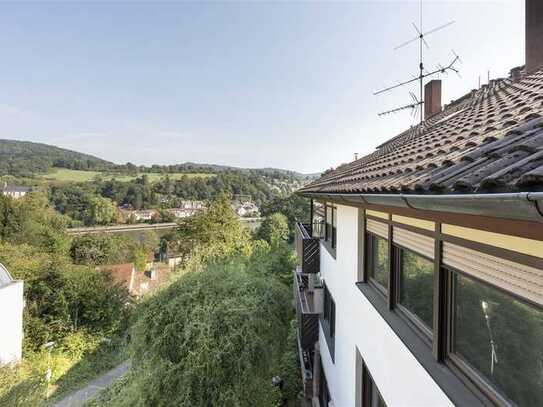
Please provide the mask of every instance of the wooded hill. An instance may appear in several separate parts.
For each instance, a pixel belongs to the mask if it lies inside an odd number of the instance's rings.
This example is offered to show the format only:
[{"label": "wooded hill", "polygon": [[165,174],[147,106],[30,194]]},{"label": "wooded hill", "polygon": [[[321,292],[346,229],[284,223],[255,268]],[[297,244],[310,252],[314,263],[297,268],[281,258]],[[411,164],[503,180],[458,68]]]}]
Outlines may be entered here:
[{"label": "wooded hill", "polygon": [[1,139],[0,142],[0,175],[30,176],[34,174],[47,172],[54,167],[84,170],[105,170],[113,168],[115,164],[93,156],[62,148],[46,144],[23,141]]},{"label": "wooded hill", "polygon": [[46,144],[14,140],[0,139],[0,175],[29,176],[46,173],[55,168],[63,168],[75,170],[79,170],[113,172],[121,174],[154,173],[202,173],[241,172],[262,175],[274,178],[305,180],[315,178],[318,174],[307,175],[288,170],[273,168],[260,168],[254,169],[212,164],[187,162],[179,164],[165,165],[139,166],[131,163],[121,164],[116,164],[94,156]]}]

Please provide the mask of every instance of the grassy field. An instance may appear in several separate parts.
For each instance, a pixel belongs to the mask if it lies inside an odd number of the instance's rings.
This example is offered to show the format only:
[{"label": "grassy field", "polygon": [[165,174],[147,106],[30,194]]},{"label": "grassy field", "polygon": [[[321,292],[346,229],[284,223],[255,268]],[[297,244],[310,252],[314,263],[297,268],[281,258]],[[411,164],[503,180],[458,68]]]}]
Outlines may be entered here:
[{"label": "grassy field", "polygon": [[[41,178],[47,181],[56,182],[86,182],[91,181],[98,176],[105,180],[115,179],[124,182],[130,181],[136,178],[136,176],[122,175],[93,171],[89,171],[75,170],[59,168],[52,172],[40,175]],[[195,177],[213,177],[215,174],[203,173],[169,173],[170,179],[175,180],[181,178],[182,176]],[[146,174],[151,182],[156,182],[165,175],[163,174],[153,173]],[[142,174],[138,174],[140,177]]]}]

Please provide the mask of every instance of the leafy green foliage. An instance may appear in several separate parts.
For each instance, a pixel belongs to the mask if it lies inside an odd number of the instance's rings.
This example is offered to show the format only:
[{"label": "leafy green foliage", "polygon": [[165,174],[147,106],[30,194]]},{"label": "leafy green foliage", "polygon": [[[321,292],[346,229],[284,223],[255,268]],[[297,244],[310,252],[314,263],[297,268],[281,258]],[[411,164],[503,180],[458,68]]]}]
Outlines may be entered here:
[{"label": "leafy green foliage", "polygon": [[126,290],[113,284],[107,274],[98,272],[89,267],[73,265],[68,258],[44,253],[29,245],[15,245],[3,242],[0,246],[0,260],[11,272],[14,278],[25,280],[24,292],[26,304],[24,319],[24,346],[26,351],[34,351],[40,348],[46,341],[63,339],[69,332],[82,328],[98,333],[108,333],[116,329],[121,320],[128,297]]},{"label": "leafy green foliage", "polygon": [[257,235],[258,238],[266,241],[270,244],[273,245],[283,241],[287,241],[289,237],[289,227],[288,220],[285,215],[279,213],[275,213],[266,217],[258,230]]},{"label": "leafy green foliage", "polygon": [[266,217],[276,213],[281,213],[287,218],[290,229],[289,240],[292,241],[294,237],[294,225],[296,221],[307,223],[309,223],[310,209],[310,201],[306,198],[300,196],[296,194],[291,194],[287,196],[278,196],[263,204],[261,208],[261,214]]},{"label": "leafy green foliage", "polygon": [[266,241],[258,240],[253,243],[253,250],[251,256],[247,259],[249,269],[259,274],[276,278],[286,285],[290,285],[292,280],[292,271],[295,267],[296,261],[292,247],[285,242],[279,242],[273,245],[269,245]]},{"label": "leafy green foliage", "polygon": [[2,240],[14,243],[24,243],[33,245],[48,253],[52,253],[63,254],[67,252],[69,243],[65,230],[70,221],[65,217],[60,215],[51,208],[49,206],[47,199],[44,195],[37,193],[33,193],[18,200],[13,200],[4,196],[0,197],[0,236]]},{"label": "leafy green foliage", "polygon": [[148,258],[146,251],[142,248],[136,248],[134,254],[134,262],[136,270],[140,272],[144,272],[146,267],[147,261],[147,256]]},{"label": "leafy green foliage", "polygon": [[98,265],[114,264],[119,263],[124,263],[132,260],[132,254],[134,250],[134,243],[132,239],[128,239],[123,236],[112,234],[86,234],[74,237],[71,243],[70,250],[70,256],[75,264]]},{"label": "leafy green foliage", "polygon": [[[540,405],[543,388],[543,349],[542,345],[543,329],[543,313],[539,308],[520,302],[511,295],[460,274],[455,274],[456,305],[455,310],[455,351],[473,367],[481,373],[504,394],[518,406],[533,406]],[[493,345],[496,357],[493,364],[492,355]]]},{"label": "leafy green foliage", "polygon": [[251,249],[250,242],[250,231],[241,224],[237,216],[231,208],[228,198],[224,195],[212,203],[206,211],[181,221],[177,230],[173,233],[165,237],[169,250],[180,255],[186,260],[190,258],[199,256],[205,261],[212,259],[218,259],[238,255],[249,254]]},{"label": "leafy green foliage", "polygon": [[434,274],[434,266],[433,262],[418,255],[408,250],[402,249],[401,254],[400,297],[399,299],[400,303],[425,323],[427,327],[432,328],[433,324],[433,296]]},{"label": "leafy green foliage", "polygon": [[96,195],[90,186],[83,187],[70,184],[60,186],[52,186],[49,192],[49,200],[56,210],[63,214],[67,215],[74,220],[89,226],[96,225],[104,225],[116,223],[118,217],[116,203],[109,198]]},{"label": "leafy green foliage", "polygon": [[[63,398],[70,392],[82,386],[98,375],[116,366],[126,359],[126,340],[123,336],[115,335],[107,341],[83,331],[74,331],[57,343],[50,354],[44,350],[26,354],[22,362],[13,367],[9,366],[0,367],[0,406],[19,406],[23,407],[48,405]],[[51,385],[47,388],[45,378],[45,373],[50,366],[52,371]],[[46,392],[50,394],[50,400],[45,400]]]},{"label": "leafy green foliage", "polygon": [[33,374],[31,367],[26,364],[21,364],[14,367],[5,366],[0,368],[0,406],[16,407],[39,406],[45,402],[46,387],[38,375]]},{"label": "leafy green foliage", "polygon": [[26,352],[39,349],[45,341],[62,339],[70,332],[82,327],[92,332],[109,332],[115,329],[121,317],[128,295],[125,289],[114,286],[107,275],[100,273],[89,267],[74,265],[68,256],[70,242],[65,232],[67,222],[65,217],[50,208],[45,196],[35,193],[18,200],[1,197],[0,225],[3,225],[0,246],[0,260],[11,272],[14,278],[24,280],[25,309],[24,322],[25,337],[24,344]]},{"label": "leafy green foliage", "polygon": [[[290,283],[294,263],[292,248],[282,239],[273,239],[273,245],[264,240],[250,240],[248,230],[242,226],[230,207],[227,199],[223,197],[211,205],[208,211],[186,221],[176,232],[165,241],[171,249],[174,244],[188,242],[185,253],[191,258],[185,264],[185,272],[171,285],[140,305],[135,313],[137,320],[131,332],[132,342],[133,370],[88,405],[95,406],[237,406],[281,406],[283,400],[294,400],[300,388],[300,374],[298,369],[295,325],[291,324],[292,315]],[[271,385],[272,376],[280,376],[285,383],[281,390]],[[198,267],[192,267],[195,257]]]},{"label": "leafy green foliage", "polygon": [[59,167],[84,170],[93,169],[102,169],[111,168],[113,164],[95,157],[45,144],[12,140],[0,140],[0,173],[4,174],[19,175],[31,175],[40,172],[46,172],[54,166]]},{"label": "leafy green foliage", "polygon": [[204,271],[186,274],[179,280],[147,303],[133,329],[134,374],[114,398],[110,401],[111,405],[126,406],[166,405],[189,406],[279,406],[280,392],[271,385],[271,377],[280,370],[277,364],[285,350],[285,339],[288,335],[290,306],[288,288],[277,282],[249,272],[240,261],[207,267]]},{"label": "leafy green foliage", "polygon": [[117,222],[117,210],[116,206],[113,201],[107,198],[99,197],[96,196],[91,198],[88,206],[86,209],[85,223],[91,225],[104,225],[113,224]]},{"label": "leafy green foliage", "polygon": [[89,234],[76,236],[72,239],[69,252],[72,260],[75,264],[81,264],[93,266],[133,262],[142,261],[146,262],[149,257],[153,255],[160,242],[156,233],[152,231],[140,231],[135,234]]},{"label": "leafy green foliage", "polygon": [[[26,406],[43,404],[46,390],[44,383],[45,372],[50,362],[53,369],[53,384],[64,376],[66,381],[55,386],[70,388],[108,365],[99,357],[106,351],[99,343],[101,338],[123,330],[128,311],[129,296],[126,289],[113,284],[109,276],[89,266],[74,264],[68,254],[76,254],[81,263],[94,263],[112,256],[116,249],[103,244],[101,256],[84,252],[80,241],[77,249],[69,250],[70,240],[65,231],[68,220],[50,207],[45,196],[34,193],[18,200],[13,200],[0,196],[0,260],[10,271],[14,278],[24,280],[24,291],[25,305],[23,319],[24,328],[23,361],[19,367],[12,369],[7,367],[0,369],[1,386],[9,386],[0,390],[0,405]],[[50,341],[56,342],[51,357],[43,348],[43,344]],[[74,366],[82,364],[83,368],[70,373]]]}]

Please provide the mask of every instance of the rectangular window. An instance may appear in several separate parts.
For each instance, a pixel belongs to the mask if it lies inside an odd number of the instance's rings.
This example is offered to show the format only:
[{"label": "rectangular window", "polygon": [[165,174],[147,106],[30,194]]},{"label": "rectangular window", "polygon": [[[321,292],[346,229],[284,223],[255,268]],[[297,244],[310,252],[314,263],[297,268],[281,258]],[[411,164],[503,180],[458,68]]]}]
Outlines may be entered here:
[{"label": "rectangular window", "polygon": [[335,328],[336,310],[334,301],[326,285],[324,285],[324,293],[323,316],[323,321],[322,325],[332,359],[334,359]]},{"label": "rectangular window", "polygon": [[332,256],[335,257],[335,252],[337,240],[337,233],[336,229],[337,219],[337,208],[329,203],[325,203],[325,229],[324,238],[326,245],[326,247]]},{"label": "rectangular window", "polygon": [[333,217],[332,213],[332,208],[329,204],[325,204],[325,240],[327,241],[331,240],[332,226],[332,217]]},{"label": "rectangular window", "polygon": [[387,407],[367,367],[364,363],[362,366],[362,407]]},{"label": "rectangular window", "polygon": [[336,207],[332,207],[332,224],[331,228],[332,228],[331,242],[331,246],[334,250],[336,248],[337,238],[337,209]]},{"label": "rectangular window", "polygon": [[451,326],[452,338],[449,348],[451,360],[486,393],[492,398],[502,398],[519,406],[540,406],[543,399],[543,310],[535,306],[525,304],[512,295],[459,273],[452,272],[452,307]]},{"label": "rectangular window", "polygon": [[368,232],[367,237],[368,276],[368,281],[374,283],[381,291],[386,292],[388,288],[389,274],[389,264],[388,241],[384,239]]},{"label": "rectangular window", "polygon": [[403,249],[397,249],[399,258],[399,291],[398,302],[409,314],[413,316],[419,321],[423,323],[423,330],[427,330],[431,332],[433,325],[434,264],[433,262],[409,250]]}]

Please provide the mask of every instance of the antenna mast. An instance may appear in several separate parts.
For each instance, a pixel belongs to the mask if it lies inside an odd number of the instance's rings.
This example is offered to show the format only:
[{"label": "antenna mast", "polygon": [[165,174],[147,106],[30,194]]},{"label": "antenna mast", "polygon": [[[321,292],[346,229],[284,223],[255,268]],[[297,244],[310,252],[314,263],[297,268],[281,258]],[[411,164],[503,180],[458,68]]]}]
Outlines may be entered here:
[{"label": "antenna mast", "polygon": [[374,96],[414,82],[419,80],[420,95],[418,100],[410,91],[413,103],[394,109],[377,114],[381,116],[393,113],[407,109],[412,109],[415,116],[420,107],[420,123],[423,123],[424,118],[422,106],[424,103],[424,79],[440,73],[445,73],[450,70],[458,74],[460,73],[454,66],[460,59],[458,55],[453,51],[454,58],[450,64],[444,67],[439,64],[436,70],[425,73],[425,68],[423,60],[423,54],[424,46],[430,48],[424,37],[443,29],[455,23],[455,21],[451,21],[426,32],[423,31],[423,0],[420,0],[420,19],[419,23],[420,29],[414,22],[412,25],[417,33],[417,37],[405,42],[394,48],[395,51],[419,40],[419,76],[414,78],[375,92]]}]

